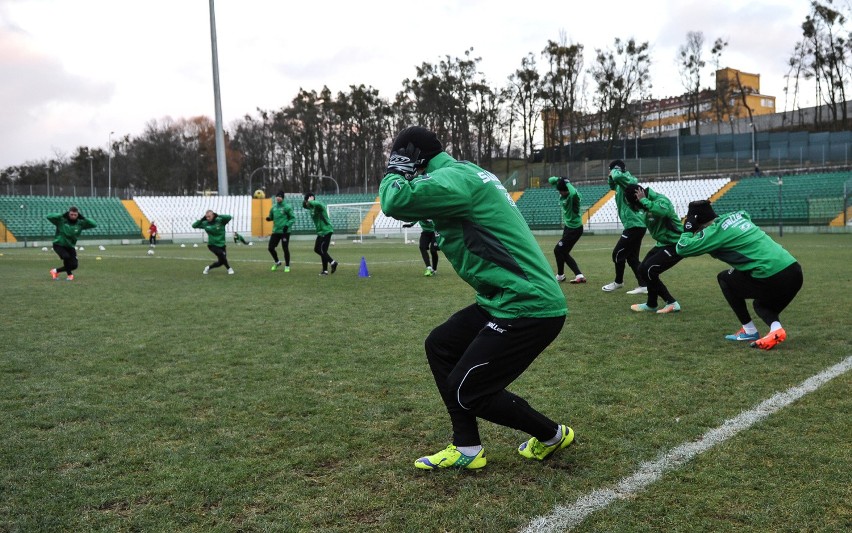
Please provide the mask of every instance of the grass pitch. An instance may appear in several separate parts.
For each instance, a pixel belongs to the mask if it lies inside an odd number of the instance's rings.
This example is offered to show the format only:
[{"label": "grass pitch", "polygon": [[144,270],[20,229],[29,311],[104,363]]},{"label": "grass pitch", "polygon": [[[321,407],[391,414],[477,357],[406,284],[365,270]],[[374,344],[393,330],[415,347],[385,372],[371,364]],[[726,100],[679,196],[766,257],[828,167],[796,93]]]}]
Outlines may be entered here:
[{"label": "grass pitch", "polygon": [[[480,472],[419,472],[411,462],[448,444],[450,427],[425,360],[422,344],[429,331],[474,298],[443,258],[436,278],[425,278],[416,246],[380,242],[353,244],[340,239],[330,253],[343,264],[335,275],[321,279],[311,242],[293,242],[293,270],[273,272],[264,244],[228,248],[236,276],[220,269],[200,275],[213,256],[203,247],[158,246],[154,256],[146,256],[147,247],[85,247],[75,282],[52,282],[47,271],[60,263],[52,252],[6,248],[0,258],[4,311],[0,342],[0,531],[512,531],[531,519],[632,473],[638,464],[709,429],[850,355],[852,235],[789,235],[780,240],[804,265],[805,287],[782,317],[790,339],[769,353],[722,339],[739,327],[714,281],[724,264],[707,257],[685,260],[662,277],[685,310],[665,316],[632,313],[628,306],[644,298],[599,290],[613,278],[609,255],[615,236],[585,236],[573,252],[590,283],[563,286],[571,313],[561,335],[511,388],[546,414],[575,428],[576,444],[543,464],[527,462],[514,451],[527,436],[483,421],[482,432],[489,465]],[[851,376],[845,375],[662,479],[635,498],[590,516],[577,531],[841,531],[852,527]],[[357,277],[360,257],[366,257],[372,278]],[[557,237],[540,239],[548,257]]]}]

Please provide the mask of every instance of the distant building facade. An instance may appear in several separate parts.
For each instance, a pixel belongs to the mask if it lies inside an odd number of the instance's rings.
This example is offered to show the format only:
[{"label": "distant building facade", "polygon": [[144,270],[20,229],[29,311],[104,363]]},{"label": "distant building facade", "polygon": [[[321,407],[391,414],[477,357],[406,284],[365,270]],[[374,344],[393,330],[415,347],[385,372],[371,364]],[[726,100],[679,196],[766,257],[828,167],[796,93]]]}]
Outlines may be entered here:
[{"label": "distant building facade", "polygon": [[[688,94],[660,99],[644,100],[631,103],[633,119],[621,129],[628,138],[670,136],[689,128],[692,133],[701,133],[703,128],[709,133],[742,119],[775,113],[775,97],[760,93],[760,75],[743,72],[729,67],[715,71],[716,84],[715,89],[704,89],[697,96]],[[608,138],[608,131],[599,131],[603,122],[598,114],[579,116],[573,141],[579,142]],[[567,131],[568,121],[564,120],[566,130],[559,132],[558,118],[552,108],[546,108],[542,113],[545,134],[544,139],[545,148],[551,147],[561,139],[563,144],[571,143],[571,132]],[[696,132],[695,118],[697,114],[699,124]]]}]

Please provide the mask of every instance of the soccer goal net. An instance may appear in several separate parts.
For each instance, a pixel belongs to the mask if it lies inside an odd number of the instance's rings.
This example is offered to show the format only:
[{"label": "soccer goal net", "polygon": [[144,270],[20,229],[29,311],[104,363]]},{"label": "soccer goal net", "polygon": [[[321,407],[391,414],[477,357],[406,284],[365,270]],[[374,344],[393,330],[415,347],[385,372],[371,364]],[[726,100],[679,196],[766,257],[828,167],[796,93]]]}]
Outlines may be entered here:
[{"label": "soccer goal net", "polygon": [[327,204],[328,214],[336,233],[342,233],[356,236],[359,241],[363,241],[364,236],[398,237],[407,239],[406,234],[410,231],[402,227],[403,222],[387,216],[383,213],[379,202],[364,202],[362,203],[347,203]]}]

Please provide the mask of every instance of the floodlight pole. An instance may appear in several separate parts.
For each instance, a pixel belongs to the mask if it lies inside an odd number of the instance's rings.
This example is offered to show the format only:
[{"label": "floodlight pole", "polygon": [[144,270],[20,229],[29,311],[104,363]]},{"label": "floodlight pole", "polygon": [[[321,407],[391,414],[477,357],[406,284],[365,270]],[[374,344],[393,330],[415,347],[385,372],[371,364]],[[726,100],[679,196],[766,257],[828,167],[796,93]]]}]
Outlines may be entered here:
[{"label": "floodlight pole", "polygon": [[114,133],[112,130],[109,134],[108,141],[108,196],[111,197],[111,160],[112,148],[111,137]]},{"label": "floodlight pole", "polygon": [[87,154],[88,152],[87,158],[90,163],[90,196],[95,197],[94,191],[93,172],[93,157],[90,150],[87,147]]},{"label": "floodlight pole", "polygon": [[215,17],[214,0],[209,0],[210,21],[212,60],[214,95],[215,117],[215,133],[216,145],[218,180],[218,196],[226,196],[229,194],[228,189],[228,180],[225,153],[224,137],[219,80],[218,57],[216,32]]}]

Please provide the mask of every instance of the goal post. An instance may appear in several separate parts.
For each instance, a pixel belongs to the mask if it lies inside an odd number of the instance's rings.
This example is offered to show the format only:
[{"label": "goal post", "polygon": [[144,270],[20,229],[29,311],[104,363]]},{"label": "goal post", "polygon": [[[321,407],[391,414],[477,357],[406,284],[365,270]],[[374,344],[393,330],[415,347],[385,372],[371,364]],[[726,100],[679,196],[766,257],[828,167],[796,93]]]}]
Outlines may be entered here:
[{"label": "goal post", "polygon": [[348,234],[357,236],[359,242],[363,242],[365,235],[402,238],[405,242],[409,242],[409,230],[402,227],[403,222],[387,216],[383,213],[379,202],[363,202],[359,203],[327,203],[327,212],[336,233]]},{"label": "goal post", "polygon": [[345,203],[327,204],[327,213],[336,233],[343,233],[357,236],[362,243],[364,234],[371,234],[377,217],[381,211],[379,202],[361,202],[359,203]]}]

